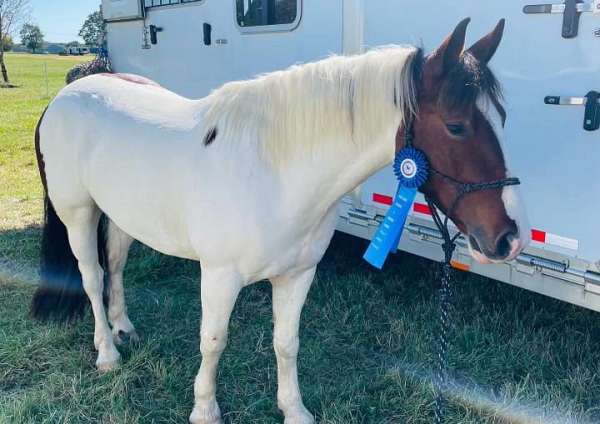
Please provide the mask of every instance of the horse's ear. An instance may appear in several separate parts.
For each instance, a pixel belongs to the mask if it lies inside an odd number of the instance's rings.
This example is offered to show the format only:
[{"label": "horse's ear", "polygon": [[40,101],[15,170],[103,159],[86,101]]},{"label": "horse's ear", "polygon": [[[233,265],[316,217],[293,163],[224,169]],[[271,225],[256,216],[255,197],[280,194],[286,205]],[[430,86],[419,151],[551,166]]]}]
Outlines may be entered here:
[{"label": "horse's ear", "polygon": [[458,63],[460,56],[464,48],[467,27],[470,22],[470,18],[466,18],[460,22],[454,30],[443,42],[429,57],[426,64],[426,69],[430,76],[434,78],[442,77],[444,74]]},{"label": "horse's ear", "polygon": [[481,62],[487,64],[492,59],[502,39],[505,26],[505,19],[501,19],[493,31],[474,44],[468,51],[470,53]]}]

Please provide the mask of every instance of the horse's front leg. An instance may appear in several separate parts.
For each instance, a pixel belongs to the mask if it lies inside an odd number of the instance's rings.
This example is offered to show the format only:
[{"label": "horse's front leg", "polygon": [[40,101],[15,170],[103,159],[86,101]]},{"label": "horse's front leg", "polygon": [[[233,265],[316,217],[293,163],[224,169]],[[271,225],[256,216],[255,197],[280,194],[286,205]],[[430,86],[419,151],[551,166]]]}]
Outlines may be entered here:
[{"label": "horse's front leg", "polygon": [[239,275],[231,270],[216,270],[203,268],[201,280],[201,295],[202,313],[200,350],[202,354],[202,363],[194,383],[195,405],[189,420],[193,424],[217,424],[222,423],[220,410],[216,398],[216,378],[218,362],[227,342],[227,333],[230,316],[242,285]]},{"label": "horse's front leg", "polygon": [[298,384],[297,367],[297,356],[299,348],[299,339],[298,334],[301,311],[314,277],[316,268],[312,268],[304,272],[280,276],[271,280],[273,288],[274,334],[274,347],[277,359],[278,377],[278,390],[277,395],[278,405],[284,414],[286,424],[307,424],[314,423],[314,418],[304,406]]}]

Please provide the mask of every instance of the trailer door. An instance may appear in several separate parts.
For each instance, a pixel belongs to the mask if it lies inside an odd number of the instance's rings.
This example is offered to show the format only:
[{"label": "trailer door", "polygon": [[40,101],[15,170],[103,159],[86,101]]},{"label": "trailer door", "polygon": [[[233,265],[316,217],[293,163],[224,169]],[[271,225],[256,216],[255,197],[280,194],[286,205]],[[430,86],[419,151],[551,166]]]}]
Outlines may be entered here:
[{"label": "trailer door", "polygon": [[[508,19],[504,39],[491,65],[504,88],[508,115],[504,147],[513,173],[521,178],[523,195],[534,232],[531,249],[551,255],[555,252],[573,260],[584,259],[592,268],[600,263],[600,234],[598,217],[600,213],[600,142],[598,96],[594,91],[600,89],[600,3],[568,1],[564,4],[539,6],[540,2],[527,0],[496,2],[476,0],[440,0],[432,3],[419,0],[405,0],[401,2],[381,1],[365,2],[365,44],[369,47],[391,43],[406,43],[423,45],[428,52],[436,47],[461,19],[468,16],[472,18],[468,33],[468,46],[493,29],[500,18]],[[386,169],[368,181],[362,192],[362,203],[383,209],[382,195],[392,195],[396,185],[391,171]]]},{"label": "trailer door", "polygon": [[231,19],[233,30],[230,36],[232,53],[229,64],[236,71],[231,79],[249,78],[262,73],[286,68],[294,64],[313,61],[324,58],[334,53],[341,53],[342,43],[342,0],[222,0],[217,0],[226,3],[231,2],[236,15]]},{"label": "trailer door", "polygon": [[118,62],[124,62],[134,69],[143,69],[168,88],[186,96],[200,97],[229,81],[251,78],[259,74],[288,67],[294,64],[316,60],[341,51],[342,39],[342,0],[321,1],[317,0],[146,0],[146,40],[138,40],[145,49],[132,56],[120,55],[116,44],[111,55],[124,56]]}]

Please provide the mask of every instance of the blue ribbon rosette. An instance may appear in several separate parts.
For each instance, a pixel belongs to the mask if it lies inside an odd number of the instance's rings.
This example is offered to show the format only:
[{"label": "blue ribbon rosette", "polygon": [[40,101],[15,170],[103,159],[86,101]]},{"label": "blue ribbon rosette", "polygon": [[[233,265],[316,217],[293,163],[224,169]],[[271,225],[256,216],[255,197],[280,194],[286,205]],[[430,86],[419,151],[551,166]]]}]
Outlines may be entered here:
[{"label": "blue ribbon rosette", "polygon": [[412,147],[406,147],[398,152],[395,159],[393,169],[399,183],[397,191],[392,204],[372,240],[363,258],[374,267],[381,270],[390,252],[396,249],[399,243],[406,220],[416,197],[417,191],[428,179],[429,167],[427,159],[421,151]]}]

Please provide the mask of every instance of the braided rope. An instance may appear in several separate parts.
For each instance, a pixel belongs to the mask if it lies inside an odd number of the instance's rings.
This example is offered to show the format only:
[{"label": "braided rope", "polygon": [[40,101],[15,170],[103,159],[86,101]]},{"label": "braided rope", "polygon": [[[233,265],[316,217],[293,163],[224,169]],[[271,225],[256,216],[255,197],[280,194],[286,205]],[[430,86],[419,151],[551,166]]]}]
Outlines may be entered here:
[{"label": "braided rope", "polygon": [[453,287],[452,282],[452,269],[448,259],[442,266],[441,286],[439,290],[440,318],[438,332],[438,344],[437,361],[435,381],[434,420],[435,424],[443,424],[443,413],[445,404],[443,391],[447,383],[448,357],[448,352],[450,345],[449,339],[452,319]]},{"label": "braided rope", "polygon": [[[438,345],[436,371],[434,382],[435,391],[434,408],[434,424],[443,424],[444,399],[443,392],[447,382],[448,359],[447,358],[450,345],[450,334],[452,318],[453,293],[451,260],[456,246],[456,240],[460,233],[452,237],[448,229],[448,215],[443,222],[437,209],[431,200],[427,198],[428,203],[435,223],[442,235],[444,242],[442,246],[444,254],[444,261],[441,271],[441,285],[439,291],[439,304],[440,306],[438,334]],[[452,206],[450,212],[454,209],[458,200],[456,200]]]}]

